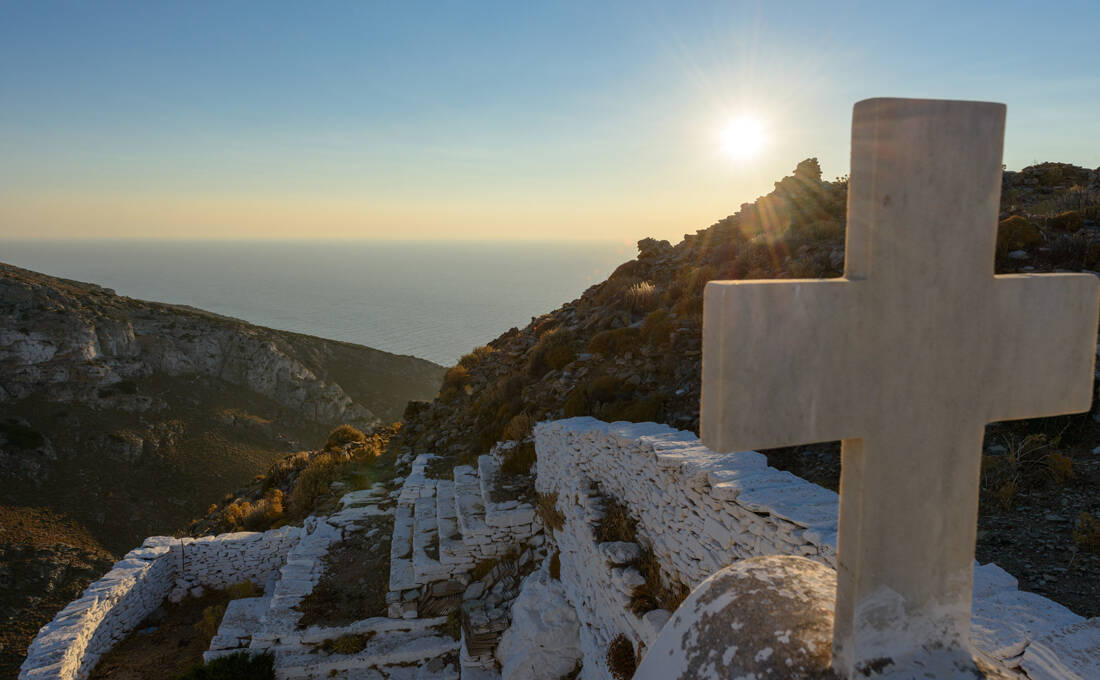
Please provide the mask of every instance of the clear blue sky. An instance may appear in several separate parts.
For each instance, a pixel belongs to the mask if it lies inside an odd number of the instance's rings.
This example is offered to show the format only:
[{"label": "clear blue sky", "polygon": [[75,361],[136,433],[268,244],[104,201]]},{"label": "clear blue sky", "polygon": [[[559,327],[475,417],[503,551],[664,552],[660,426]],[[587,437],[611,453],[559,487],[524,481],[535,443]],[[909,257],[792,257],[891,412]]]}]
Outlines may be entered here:
[{"label": "clear blue sky", "polygon": [[[397,2],[36,2],[0,2],[0,237],[186,237],[581,238],[635,240],[649,234],[674,240],[736,210],[808,156],[819,156],[826,176],[846,174],[851,105],[874,95],[982,99],[1009,104],[1005,161],[1010,169],[1047,159],[1100,166],[1100,2],[895,3]],[[724,123],[743,113],[757,118],[765,129],[765,147],[750,159],[732,159],[719,148]]]}]

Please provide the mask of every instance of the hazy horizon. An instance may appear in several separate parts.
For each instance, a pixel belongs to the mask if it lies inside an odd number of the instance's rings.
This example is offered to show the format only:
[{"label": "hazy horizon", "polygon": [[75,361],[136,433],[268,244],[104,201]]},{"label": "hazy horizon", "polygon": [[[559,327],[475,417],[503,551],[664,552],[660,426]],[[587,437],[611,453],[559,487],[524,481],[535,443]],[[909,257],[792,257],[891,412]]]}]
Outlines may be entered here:
[{"label": "hazy horizon", "polygon": [[990,7],[953,4],[690,2],[671,8],[658,3],[450,4],[248,4],[43,1],[0,7],[0,239],[144,238],[152,240],[309,238],[432,241],[633,241],[646,236],[672,240],[704,228],[762,194],[806,157],[817,157],[827,178],[847,174],[851,106],[862,98],[892,96],[993,100],[1008,104],[1005,162],[1013,170],[1045,160],[1100,167],[1100,105],[1100,75],[1084,55],[1100,22],[1100,3],[1065,3],[1057,12],[1033,3],[1009,2]]}]

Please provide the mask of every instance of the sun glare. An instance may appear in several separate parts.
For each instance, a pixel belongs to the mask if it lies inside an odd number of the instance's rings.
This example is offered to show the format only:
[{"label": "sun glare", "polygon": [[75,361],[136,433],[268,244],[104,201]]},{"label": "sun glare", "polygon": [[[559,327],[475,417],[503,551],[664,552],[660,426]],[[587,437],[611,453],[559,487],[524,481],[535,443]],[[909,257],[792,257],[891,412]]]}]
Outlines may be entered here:
[{"label": "sun glare", "polygon": [[739,160],[745,160],[756,156],[763,147],[766,141],[764,127],[760,120],[752,117],[744,116],[730,120],[721,131],[721,147],[723,152],[730,157]]}]

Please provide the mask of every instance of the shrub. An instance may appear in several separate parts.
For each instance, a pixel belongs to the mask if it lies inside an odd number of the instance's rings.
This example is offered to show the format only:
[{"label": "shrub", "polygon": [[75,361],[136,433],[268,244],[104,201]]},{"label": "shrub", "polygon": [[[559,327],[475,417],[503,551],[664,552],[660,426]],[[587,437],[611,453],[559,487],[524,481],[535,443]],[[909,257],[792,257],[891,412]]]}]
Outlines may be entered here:
[{"label": "shrub", "polygon": [[554,530],[559,530],[563,528],[565,520],[565,516],[557,507],[558,494],[555,492],[551,493],[536,493],[536,510],[543,524],[547,529]]},{"label": "shrub", "polygon": [[440,392],[440,397],[445,400],[449,400],[461,394],[466,393],[471,381],[470,375],[468,369],[463,365],[460,364],[450,368],[445,374]]},{"label": "shrub", "polygon": [[210,640],[216,635],[218,628],[226,610],[226,604],[210,605],[204,609],[200,621],[194,624],[194,628],[205,640]]},{"label": "shrub", "polygon": [[622,633],[613,639],[608,648],[606,659],[611,675],[616,680],[630,680],[636,671],[637,663],[633,644]]},{"label": "shrub", "polygon": [[598,415],[603,419],[610,422],[625,421],[637,423],[646,422],[657,422],[660,418],[660,414],[665,398],[660,392],[645,397],[623,401],[612,401],[602,406],[598,411]]},{"label": "shrub", "polygon": [[358,429],[350,425],[345,424],[337,427],[330,432],[324,447],[325,450],[337,450],[348,444],[366,441],[366,435]]},{"label": "shrub", "polygon": [[309,462],[298,475],[289,498],[289,509],[294,516],[304,516],[312,509],[317,498],[323,494],[327,493],[332,483],[338,479],[340,475],[339,467],[342,460],[337,454],[330,452],[323,452],[312,457]]},{"label": "shrub", "polygon": [[263,593],[251,580],[245,581],[231,585],[224,590],[231,600],[235,600],[261,596]]},{"label": "shrub", "polygon": [[462,356],[457,364],[468,369],[479,364],[489,357],[495,350],[491,347],[484,345],[476,348],[469,353]]},{"label": "shrub", "polygon": [[241,524],[247,529],[253,531],[265,530],[282,517],[284,510],[284,494],[279,488],[271,488],[266,491],[264,497],[253,504],[244,502],[245,512]]},{"label": "shrub", "polygon": [[194,666],[182,674],[176,676],[176,680],[274,680],[276,676],[274,670],[274,657],[271,653],[253,654],[249,652],[238,652],[218,658],[208,663]]},{"label": "shrub", "polygon": [[521,441],[531,434],[535,421],[531,416],[525,413],[520,413],[513,417],[502,430],[501,441]]},{"label": "shrub", "polygon": [[1042,242],[1042,236],[1038,227],[1022,216],[1011,216],[1000,222],[998,226],[996,251],[1002,255],[1012,251],[1030,248]]},{"label": "shrub", "polygon": [[608,375],[603,375],[595,378],[587,384],[586,389],[588,399],[593,402],[608,402],[630,393],[631,389],[629,385],[622,380],[614,376]]},{"label": "shrub", "polygon": [[523,442],[507,451],[502,461],[500,470],[503,475],[512,476],[523,474],[529,474],[532,466],[536,459],[536,450],[533,442]]},{"label": "shrub", "polygon": [[1084,227],[1084,219],[1082,215],[1079,211],[1073,210],[1064,212],[1049,218],[1047,222],[1048,229],[1065,232],[1075,232]]},{"label": "shrub", "polygon": [[540,378],[551,369],[557,370],[573,360],[574,356],[571,346],[573,338],[570,332],[559,328],[555,328],[543,334],[528,355],[528,374],[533,378]]},{"label": "shrub", "polygon": [[675,326],[674,322],[670,317],[670,313],[664,309],[656,309],[648,314],[644,321],[640,332],[640,336],[643,341],[652,345],[661,346],[665,345],[669,340],[671,333]]},{"label": "shrub", "polygon": [[334,639],[328,639],[322,642],[321,649],[331,653],[350,655],[360,652],[365,648],[367,644],[375,635],[375,631],[369,631],[365,633],[355,634],[346,634]]},{"label": "shrub", "polygon": [[1090,259],[1090,242],[1086,234],[1060,234],[1051,239],[1049,246],[1049,256],[1053,264],[1057,267],[1066,269],[1077,270],[1084,268]]},{"label": "shrub", "polygon": [[1064,483],[1075,476],[1072,459],[1051,449],[1060,442],[1060,436],[1052,441],[1046,434],[1032,434],[1022,438],[1009,436],[1004,439],[1006,453],[1002,455],[983,455],[981,467],[981,487],[984,492],[990,493],[999,504],[1005,507],[1010,507],[1017,493],[1052,483]]},{"label": "shrub", "polygon": [[661,573],[659,563],[652,549],[643,544],[640,556],[629,565],[637,569],[646,581],[632,592],[629,606],[632,612],[641,618],[645,613],[658,609],[664,609],[673,613],[680,605],[691,591],[683,584],[675,581],[668,584]]},{"label": "shrub", "polygon": [[1100,519],[1086,512],[1081,512],[1078,517],[1077,523],[1073,533],[1073,539],[1076,544],[1082,548],[1095,553],[1100,553]]},{"label": "shrub", "polygon": [[603,354],[612,353],[620,354],[637,348],[640,329],[631,327],[624,327],[605,331],[593,335],[588,344],[588,348],[590,352]]},{"label": "shrub", "polygon": [[563,405],[564,416],[567,418],[590,415],[590,406],[586,390],[583,386],[579,385],[573,388],[567,395]]}]

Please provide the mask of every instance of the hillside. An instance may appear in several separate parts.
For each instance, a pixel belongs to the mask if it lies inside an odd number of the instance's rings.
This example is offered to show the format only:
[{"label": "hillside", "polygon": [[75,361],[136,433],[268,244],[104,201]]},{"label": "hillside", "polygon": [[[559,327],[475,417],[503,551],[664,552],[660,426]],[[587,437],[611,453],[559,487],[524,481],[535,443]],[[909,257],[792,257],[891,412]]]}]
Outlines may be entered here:
[{"label": "hillside", "polygon": [[[562,307],[473,350],[448,371],[438,399],[410,403],[398,434],[389,441],[390,451],[432,452],[444,457],[433,464],[433,475],[444,479],[455,464],[473,464],[498,441],[525,440],[534,422],[588,414],[604,420],[654,421],[697,432],[700,390],[702,289],[711,279],[837,277],[843,272],[846,180],[822,181],[816,160],[809,159],[775,185],[775,191],[675,245],[652,239],[640,240],[638,257],[620,266],[609,278]],[[1019,579],[1022,588],[1042,594],[1086,616],[1100,615],[1100,459],[1100,403],[1088,414],[992,424],[986,431],[977,553],[980,562],[997,562]],[[1004,174],[996,268],[998,273],[1100,270],[1100,172],[1051,162]],[[766,451],[770,464],[831,489],[838,489],[840,442],[822,442],[798,447]],[[303,468],[304,459],[276,464],[270,476],[238,491],[191,528],[192,536],[235,530],[233,504],[259,501],[264,490],[277,486],[288,492],[296,483],[286,470]],[[516,448],[504,470],[512,494],[529,494],[533,447],[527,443]],[[336,494],[321,494],[316,509],[336,501]]]},{"label": "hillside", "polygon": [[[700,390],[702,288],[708,280],[834,277],[843,274],[846,180],[823,181],[816,160],[809,159],[775,185],[775,191],[675,245],[647,238],[639,242],[639,255],[573,301],[472,351],[447,373],[439,399],[409,406],[402,435],[411,449],[449,456],[451,463],[471,461],[498,440],[522,438],[533,422],[588,414],[604,420],[654,421],[697,432]],[[1020,580],[1021,587],[1047,596],[1086,616],[1100,615],[1100,456],[1092,452],[1100,446],[1100,412],[1095,403],[1092,414],[992,424],[986,434],[978,555],[981,562],[996,561]],[[998,273],[1100,270],[1100,172],[1051,162],[1004,174],[996,269]],[[771,464],[829,488],[838,488],[839,442],[824,443],[767,452]]]},{"label": "hillside", "polygon": [[229,489],[248,481],[281,456],[321,441],[333,426],[347,421],[366,428],[398,419],[407,401],[435,396],[444,369],[427,361],[350,344],[265,328],[191,308],[129,299],[92,284],[66,281],[0,263],[0,510],[5,518],[0,536],[0,642],[5,662],[17,658],[36,629],[116,556],[150,535],[177,532]]}]

